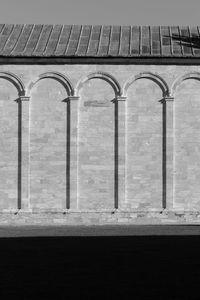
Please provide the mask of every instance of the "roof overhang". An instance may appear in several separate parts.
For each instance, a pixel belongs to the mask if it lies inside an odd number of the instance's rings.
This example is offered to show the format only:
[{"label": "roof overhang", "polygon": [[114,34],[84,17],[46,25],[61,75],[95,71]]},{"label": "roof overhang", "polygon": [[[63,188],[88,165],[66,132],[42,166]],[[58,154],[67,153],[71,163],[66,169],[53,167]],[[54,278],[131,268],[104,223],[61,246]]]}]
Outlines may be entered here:
[{"label": "roof overhang", "polygon": [[190,57],[132,57],[10,57],[0,56],[0,65],[9,64],[28,64],[32,65],[37,64],[45,65],[50,64],[54,65],[57,64],[103,64],[114,65],[118,64],[125,65],[200,65],[200,58]]}]

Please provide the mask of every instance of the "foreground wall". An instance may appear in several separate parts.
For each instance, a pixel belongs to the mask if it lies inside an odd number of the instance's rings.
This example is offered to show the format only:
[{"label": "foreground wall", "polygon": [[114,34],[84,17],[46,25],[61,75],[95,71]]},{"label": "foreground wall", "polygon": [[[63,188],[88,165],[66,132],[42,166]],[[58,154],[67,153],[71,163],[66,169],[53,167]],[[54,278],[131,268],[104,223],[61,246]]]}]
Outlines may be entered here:
[{"label": "foreground wall", "polygon": [[64,224],[149,223],[198,223],[200,219],[200,114],[200,68],[196,66],[98,65],[48,65],[44,66],[30,65],[6,65],[0,67],[0,209],[0,224],[26,224]]}]

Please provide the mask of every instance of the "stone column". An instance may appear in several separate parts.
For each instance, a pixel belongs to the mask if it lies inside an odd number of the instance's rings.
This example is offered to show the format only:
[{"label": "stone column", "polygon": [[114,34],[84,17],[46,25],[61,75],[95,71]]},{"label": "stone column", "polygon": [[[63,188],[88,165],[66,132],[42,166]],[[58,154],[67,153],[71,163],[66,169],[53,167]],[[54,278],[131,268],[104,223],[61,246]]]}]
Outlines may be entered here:
[{"label": "stone column", "polygon": [[166,96],[163,100],[163,208],[170,209],[174,208],[173,207],[174,195],[174,98],[172,97]]},{"label": "stone column", "polygon": [[115,174],[116,194],[117,192],[115,199],[115,208],[117,208],[122,209],[125,205],[125,181],[126,153],[126,127],[125,129],[126,123],[126,97],[120,96],[119,95],[116,99],[116,109],[117,111],[115,117]]},{"label": "stone column", "polygon": [[66,205],[66,209],[77,209],[78,207],[78,192],[77,188],[78,188],[77,182],[78,178],[78,103],[79,97],[75,96],[69,96],[67,100],[67,114],[68,122],[67,120],[68,125],[67,134],[67,143],[68,147],[67,152],[67,167],[68,171],[67,177],[68,175],[67,182],[67,197],[68,197]]},{"label": "stone column", "polygon": [[29,103],[30,97],[22,96],[20,96],[18,100],[18,209],[23,209],[27,210],[28,209],[30,204],[29,201],[30,196],[29,189],[30,191],[29,166],[29,147],[30,139],[29,116]]}]

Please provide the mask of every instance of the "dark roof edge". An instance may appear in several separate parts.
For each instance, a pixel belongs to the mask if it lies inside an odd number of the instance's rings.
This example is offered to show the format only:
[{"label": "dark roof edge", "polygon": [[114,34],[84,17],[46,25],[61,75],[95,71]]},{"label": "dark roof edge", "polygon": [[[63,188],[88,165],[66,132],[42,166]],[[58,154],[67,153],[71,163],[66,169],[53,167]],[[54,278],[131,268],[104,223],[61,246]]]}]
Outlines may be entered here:
[{"label": "dark roof edge", "polygon": [[144,64],[151,65],[149,64],[160,65],[200,65],[200,58],[188,56],[168,57],[166,56],[160,57],[87,57],[89,56],[83,57],[73,57],[75,56],[69,57],[41,57],[37,56],[33,57],[25,57],[21,56],[15,57],[10,57],[0,56],[0,65],[9,64],[55,64],[111,64],[109,65],[116,64],[120,64],[124,65],[131,64],[129,65],[140,64]]}]

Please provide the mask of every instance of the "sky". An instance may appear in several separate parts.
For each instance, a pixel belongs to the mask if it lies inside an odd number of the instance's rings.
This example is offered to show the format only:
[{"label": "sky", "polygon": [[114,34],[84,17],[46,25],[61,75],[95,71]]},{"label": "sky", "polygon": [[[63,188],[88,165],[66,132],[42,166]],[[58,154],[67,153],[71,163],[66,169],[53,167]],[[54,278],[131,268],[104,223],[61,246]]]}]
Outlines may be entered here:
[{"label": "sky", "polygon": [[59,24],[76,24],[91,25],[95,24],[122,25],[200,25],[200,0],[115,0],[0,0],[0,23],[14,23]]}]

